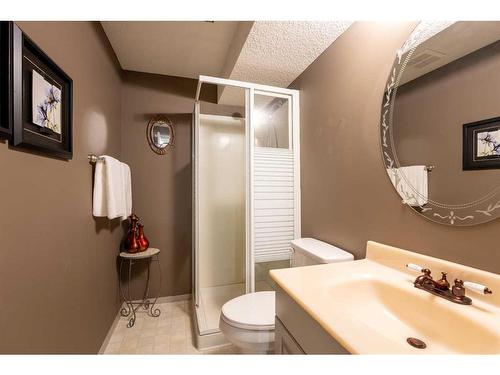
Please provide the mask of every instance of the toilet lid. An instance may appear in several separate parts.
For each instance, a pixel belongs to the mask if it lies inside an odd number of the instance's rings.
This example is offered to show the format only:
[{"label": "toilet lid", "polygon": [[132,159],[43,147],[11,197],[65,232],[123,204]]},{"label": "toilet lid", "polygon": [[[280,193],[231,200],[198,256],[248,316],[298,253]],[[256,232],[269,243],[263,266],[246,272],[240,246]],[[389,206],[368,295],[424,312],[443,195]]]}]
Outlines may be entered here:
[{"label": "toilet lid", "polygon": [[275,323],[275,291],[263,291],[243,295],[235,298],[224,304],[222,308],[221,317],[229,324],[239,328],[255,330],[269,330],[274,329]]}]

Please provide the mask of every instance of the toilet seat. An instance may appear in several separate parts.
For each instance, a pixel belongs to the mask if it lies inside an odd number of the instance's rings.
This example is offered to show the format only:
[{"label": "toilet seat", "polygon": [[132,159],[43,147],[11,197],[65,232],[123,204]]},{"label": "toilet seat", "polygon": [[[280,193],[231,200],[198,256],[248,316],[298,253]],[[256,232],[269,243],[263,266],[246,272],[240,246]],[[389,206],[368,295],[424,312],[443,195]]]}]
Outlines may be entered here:
[{"label": "toilet seat", "polygon": [[267,292],[260,292],[250,293],[234,298],[222,306],[221,318],[227,323],[234,327],[239,328],[258,331],[267,331],[274,328],[275,302],[274,303],[275,291],[269,291]]},{"label": "toilet seat", "polygon": [[227,323],[234,327],[250,330],[272,330],[275,326],[275,291],[264,291],[246,294],[235,298],[229,301],[223,305],[221,313],[221,318]]},{"label": "toilet seat", "polygon": [[275,291],[266,291],[246,294],[235,298],[223,305],[220,317],[220,328],[228,340],[238,347],[249,350],[254,353],[263,353],[272,351],[274,346],[275,312]]}]

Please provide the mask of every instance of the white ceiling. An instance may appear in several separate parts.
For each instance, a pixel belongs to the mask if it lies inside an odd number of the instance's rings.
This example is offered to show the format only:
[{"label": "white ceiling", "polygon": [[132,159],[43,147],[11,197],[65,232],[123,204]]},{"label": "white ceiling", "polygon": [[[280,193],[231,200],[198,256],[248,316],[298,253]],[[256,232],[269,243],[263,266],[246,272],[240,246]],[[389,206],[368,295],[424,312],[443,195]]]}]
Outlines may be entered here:
[{"label": "white ceiling", "polygon": [[151,73],[192,78],[198,78],[199,74],[216,76],[220,74],[221,68],[225,62],[227,53],[238,25],[236,21],[224,22],[182,21],[155,22],[149,21],[109,21],[101,23],[123,69]]},{"label": "white ceiling", "polygon": [[[102,22],[103,27],[123,69],[151,73],[192,78],[197,78],[201,74],[282,87],[286,87],[306,69],[312,62],[348,28],[351,22],[336,21],[332,22],[287,21],[225,22],[206,22],[178,21],[148,22],[122,21],[118,22]],[[219,101],[224,104],[233,104],[242,99],[234,97],[231,90],[219,90]]]},{"label": "white ceiling", "polygon": [[[409,62],[404,71],[404,74],[400,82],[401,85],[424,75],[490,44],[500,40],[500,22],[492,21],[461,21],[455,23],[451,22],[444,28],[435,33],[419,43],[417,48],[411,57]],[[421,56],[429,56],[433,56],[432,62],[421,64],[411,64],[412,61],[418,61]],[[432,28],[426,25],[428,29]]]},{"label": "white ceiling", "polygon": [[255,22],[248,36],[229,78],[239,80],[250,81],[263,84],[270,84],[282,87],[286,87],[301,73],[329,46],[348,28],[351,22],[319,22],[297,21],[264,21]]},{"label": "white ceiling", "polygon": [[[227,78],[281,87],[287,87],[327,48],[350,26],[351,22],[341,21],[321,22],[299,21],[259,21],[254,23],[241,50],[240,54]],[[225,89],[219,92],[219,101],[223,104],[233,104],[236,99],[231,90]]]}]

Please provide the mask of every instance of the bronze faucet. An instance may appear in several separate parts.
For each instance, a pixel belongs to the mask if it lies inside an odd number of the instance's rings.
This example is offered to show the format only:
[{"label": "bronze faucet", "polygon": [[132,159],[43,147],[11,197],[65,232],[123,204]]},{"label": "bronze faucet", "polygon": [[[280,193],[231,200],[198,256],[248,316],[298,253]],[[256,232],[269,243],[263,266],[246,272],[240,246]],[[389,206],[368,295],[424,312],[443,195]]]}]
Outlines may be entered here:
[{"label": "bronze faucet", "polygon": [[485,294],[491,294],[492,292],[490,289],[482,285],[463,281],[455,278],[453,287],[450,290],[450,284],[447,279],[447,272],[441,272],[441,277],[438,281],[432,278],[430,269],[411,264],[407,264],[407,267],[413,270],[422,272],[422,274],[415,279],[414,284],[415,287],[455,303],[466,305],[471,305],[472,301],[469,297],[465,296],[465,288]]}]

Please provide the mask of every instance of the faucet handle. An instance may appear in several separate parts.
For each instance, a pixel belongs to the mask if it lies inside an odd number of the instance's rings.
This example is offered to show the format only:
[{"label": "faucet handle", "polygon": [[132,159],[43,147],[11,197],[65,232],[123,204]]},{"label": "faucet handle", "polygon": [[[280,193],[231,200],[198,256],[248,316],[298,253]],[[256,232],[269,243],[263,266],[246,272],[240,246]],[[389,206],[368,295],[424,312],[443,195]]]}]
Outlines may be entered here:
[{"label": "faucet handle", "polygon": [[450,284],[447,279],[447,273],[445,272],[441,272],[441,279],[437,280],[435,283],[436,287],[441,290],[448,290],[450,286]]},{"label": "faucet handle", "polygon": [[464,280],[463,285],[466,289],[479,293],[484,294],[492,294],[492,292],[489,288],[484,285],[477,283],[466,281],[465,282]]},{"label": "faucet handle", "polygon": [[465,298],[465,293],[464,282],[460,279],[455,279],[454,281],[454,285],[452,288],[452,294],[456,297],[463,299],[464,296]]},{"label": "faucet handle", "polygon": [[418,272],[422,273],[424,274],[420,276],[422,277],[433,278],[429,275],[431,275],[431,273],[430,269],[421,267],[421,266],[415,264],[409,263],[405,266],[409,269]]},{"label": "faucet handle", "polygon": [[451,300],[466,305],[471,305],[472,301],[469,297],[465,296],[465,291],[464,282],[460,279],[454,279],[454,284],[451,290],[452,296],[453,296]]},{"label": "faucet handle", "polygon": [[423,272],[424,268],[418,265],[412,263],[408,263],[407,265],[406,263],[406,267],[411,270],[418,272]]}]

